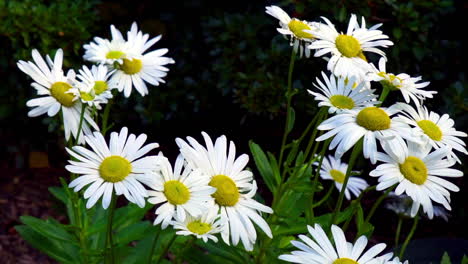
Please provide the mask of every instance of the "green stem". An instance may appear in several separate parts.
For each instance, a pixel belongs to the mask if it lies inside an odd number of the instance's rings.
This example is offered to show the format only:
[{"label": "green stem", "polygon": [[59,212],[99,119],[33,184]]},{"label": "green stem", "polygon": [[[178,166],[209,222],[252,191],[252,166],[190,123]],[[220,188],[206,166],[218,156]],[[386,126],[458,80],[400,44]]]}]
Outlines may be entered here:
[{"label": "green stem", "polygon": [[406,248],[409,242],[413,236],[418,224],[419,220],[419,216],[417,214],[414,219],[412,227],[409,234],[405,240],[402,246],[402,248],[399,255],[399,258],[402,259],[404,255]]},{"label": "green stem", "polygon": [[[314,203],[314,198],[315,192],[318,182],[318,180],[322,164],[325,157],[325,152],[327,149],[332,139],[330,138],[323,143],[322,149],[320,153],[320,159],[317,167],[315,173],[312,185],[312,192],[310,198],[310,204],[313,205]],[[306,212],[307,223],[311,223],[311,221],[314,216],[314,207],[310,205],[310,209]],[[311,160],[313,160],[313,157],[311,157]]]},{"label": "green stem", "polygon": [[383,89],[381,94],[379,98],[380,103],[376,106],[381,106],[385,100],[390,91],[390,88],[387,87],[387,85],[383,85]]},{"label": "green stem", "polygon": [[154,253],[155,247],[159,238],[161,231],[161,230],[159,227],[157,233],[155,236],[153,240],[151,248],[148,259],[148,264],[151,264],[153,255]]},{"label": "green stem", "polygon": [[368,223],[378,207],[382,202],[388,195],[391,191],[393,191],[396,186],[395,184],[395,186],[388,188],[378,199],[373,205],[373,206],[370,211],[365,220],[366,223]]},{"label": "green stem", "polygon": [[[304,153],[304,157],[307,158],[310,152],[310,150],[313,144],[316,143],[315,140],[317,135],[318,129],[316,128],[311,136],[311,137]],[[323,107],[319,113],[320,117],[318,119],[316,123],[316,127],[325,119],[327,118],[328,114],[327,109],[328,111],[328,107]],[[317,150],[318,146],[318,144],[315,144],[315,146],[311,154],[311,157],[312,159]],[[320,134],[324,134],[322,130]]]},{"label": "green stem", "polygon": [[291,92],[292,84],[292,76],[296,54],[296,53],[293,48],[293,50],[291,54],[291,57],[289,67],[287,85],[287,90],[286,94],[287,102],[287,112],[286,119],[285,128],[282,140],[279,159],[278,164],[279,168],[281,169],[284,151],[285,150],[286,140],[289,133],[288,124],[289,126],[290,118],[290,108],[292,96]]},{"label": "green stem", "polygon": [[325,196],[318,202],[312,205],[312,208],[315,208],[319,206],[325,202],[326,201],[327,201],[331,194],[332,194],[335,187],[333,183],[332,184],[329,189]]},{"label": "green stem", "polygon": [[[354,207],[352,213],[346,221],[342,228],[343,231],[345,232],[347,229],[352,219],[358,208],[358,205],[360,205],[360,201],[361,201],[364,194],[372,190],[376,190],[376,186],[370,186],[363,190],[357,198],[351,202]],[[355,236],[358,237],[360,236]]]},{"label": "green stem", "polygon": [[85,112],[86,108],[86,104],[84,103],[82,103],[82,106],[80,116],[79,124],[78,128],[78,132],[75,140],[74,145],[77,145],[79,141],[80,136],[82,129],[82,128],[84,117]]},{"label": "green stem", "polygon": [[112,193],[111,203],[109,209],[107,225],[107,231],[105,247],[106,251],[110,246],[109,252],[110,250],[110,254],[106,256],[106,259],[109,260],[109,255],[110,257],[110,262],[106,262],[109,263],[113,264],[115,263],[114,250],[112,231],[113,220],[116,204],[116,197],[114,193]]},{"label": "green stem", "polygon": [[298,144],[300,144],[304,138],[308,133],[313,126],[317,123],[317,119],[321,116],[322,112],[326,110],[327,108],[325,107],[321,107],[319,111],[311,121],[306,128],[300,137],[298,138],[297,143]]},{"label": "green stem", "polygon": [[401,230],[402,225],[403,221],[403,217],[400,215],[398,215],[398,221],[397,228],[395,236],[395,246],[393,247],[397,248],[399,243],[399,241]]},{"label": "green stem", "polygon": [[110,111],[112,104],[112,100],[109,100],[109,101],[104,110],[103,116],[102,119],[102,134],[105,135],[108,129],[107,123],[108,125],[108,119]]},{"label": "green stem", "polygon": [[348,166],[343,184],[339,195],[338,201],[334,210],[331,222],[331,224],[335,224],[337,219],[338,213],[340,212],[344,197],[344,195],[352,168],[354,164],[362,150],[363,144],[363,139],[361,138],[355,145],[353,148]]},{"label": "green stem", "polygon": [[167,254],[171,246],[176,238],[177,237],[175,233],[174,233],[171,239],[166,245],[163,251],[159,257],[158,261],[155,263],[159,264],[161,261]]}]

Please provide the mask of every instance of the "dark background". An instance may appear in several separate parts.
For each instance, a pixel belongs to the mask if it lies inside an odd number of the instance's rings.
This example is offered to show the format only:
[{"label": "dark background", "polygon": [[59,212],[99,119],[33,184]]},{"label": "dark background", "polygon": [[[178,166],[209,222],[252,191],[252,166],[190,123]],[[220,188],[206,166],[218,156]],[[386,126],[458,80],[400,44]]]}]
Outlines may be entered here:
[{"label": "dark background", "polygon": [[[89,43],[94,36],[110,38],[110,23],[125,33],[129,29],[132,22],[136,21],[141,29],[152,37],[162,33],[163,37],[152,49],[169,48],[168,55],[177,62],[171,66],[165,84],[151,88],[148,96],[142,97],[134,91],[129,99],[117,95],[111,114],[116,130],[126,125],[132,133],[147,133],[150,141],[160,143],[160,150],[172,159],[178,154],[174,138],[190,136],[201,139],[200,131],[207,131],[213,138],[223,134],[235,142],[239,153],[249,153],[248,142],[251,138],[266,150],[277,153],[282,135],[285,115],[285,103],[284,96],[290,51],[289,42],[276,32],[277,20],[264,12],[267,5],[279,5],[292,16],[313,21],[324,15],[335,23],[337,28],[345,31],[351,13],[364,16],[368,25],[384,23],[382,30],[394,42],[394,46],[385,50],[388,57],[387,70],[396,74],[404,72],[432,83],[427,89],[439,91],[434,99],[424,102],[428,108],[439,113],[448,113],[455,121],[457,130],[466,131],[468,93],[466,76],[467,62],[466,43],[463,23],[468,7],[463,1],[437,0],[399,1],[394,0],[342,1],[230,1],[227,7],[225,2],[204,0],[192,1],[48,1],[38,0],[10,1],[0,0],[0,199],[0,258],[8,263],[48,263],[50,260],[26,246],[13,229],[21,215],[31,215],[44,218],[52,216],[64,221],[47,190],[48,186],[59,185],[58,177],[67,175],[64,165],[68,157],[64,151],[64,141],[58,118],[40,117],[28,118],[25,102],[37,96],[30,84],[31,80],[16,68],[16,61],[31,59],[31,49],[36,48],[43,54],[53,54],[58,47],[64,49],[65,56],[64,69],[81,68],[82,44]],[[452,180],[462,191],[453,195],[451,218],[448,223],[440,219],[422,220],[415,239],[442,238],[468,238],[466,197],[467,181],[463,178]],[[318,57],[296,61],[293,86],[300,92],[292,99],[298,120],[292,135],[297,136],[316,112],[316,104],[306,90],[313,89],[312,82],[320,72],[326,70],[326,63]],[[372,239],[392,245],[397,218],[391,211],[380,209],[372,222],[377,226]],[[260,193],[268,202],[272,198],[258,177]],[[372,193],[364,202],[368,209],[379,193]],[[391,94],[385,104],[402,99],[400,94]],[[363,161],[360,168],[366,173],[372,168]],[[403,229],[409,231],[411,221],[407,221]],[[458,167],[467,172],[467,164]],[[369,56],[370,60],[376,63],[376,57]],[[462,253],[454,253],[456,259]]]}]

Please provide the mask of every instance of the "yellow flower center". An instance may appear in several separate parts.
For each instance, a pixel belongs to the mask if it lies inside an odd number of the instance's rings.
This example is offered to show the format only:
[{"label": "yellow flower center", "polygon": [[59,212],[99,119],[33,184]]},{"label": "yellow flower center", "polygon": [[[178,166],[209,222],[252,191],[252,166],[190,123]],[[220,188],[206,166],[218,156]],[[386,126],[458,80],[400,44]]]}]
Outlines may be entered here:
[{"label": "yellow flower center", "polygon": [[331,264],[359,264],[358,262],[348,258],[340,258],[336,260]]},{"label": "yellow flower center", "polygon": [[371,131],[384,130],[390,128],[391,120],[387,113],[383,110],[379,108],[375,107],[366,107],[358,113],[356,120],[357,124]]},{"label": "yellow flower center", "polygon": [[337,182],[339,183],[343,183],[345,178],[345,174],[342,172],[338,170],[332,169],[331,171],[330,169],[330,174],[333,179]]},{"label": "yellow flower center", "polygon": [[360,44],[358,40],[354,37],[349,35],[341,34],[335,39],[335,44],[339,52],[344,56],[350,58],[354,57],[358,57],[366,61],[367,61],[362,51],[361,45]]},{"label": "yellow flower center", "polygon": [[121,51],[110,51],[106,54],[106,58],[109,59],[119,59],[125,56],[125,53]]},{"label": "yellow flower center", "polygon": [[352,109],[355,105],[354,101],[349,97],[348,96],[340,95],[333,95],[330,99],[331,104],[337,108],[342,109]]},{"label": "yellow flower center", "polygon": [[127,59],[123,59],[123,63],[120,67],[121,70],[127,74],[130,75],[138,73],[142,68],[142,61],[138,59],[133,59],[131,60]]},{"label": "yellow flower center", "polygon": [[384,72],[379,72],[377,75],[385,79],[380,81],[380,82],[382,86],[391,90],[399,90],[401,87],[402,79],[393,74],[390,73],[388,74]]},{"label": "yellow flower center", "polygon": [[191,222],[187,225],[188,230],[199,235],[202,235],[210,231],[211,229],[211,225],[207,223],[204,223],[198,220]]},{"label": "yellow flower center", "polygon": [[70,107],[74,105],[74,95],[70,93],[66,93],[66,92],[73,87],[69,84],[64,82],[55,82],[50,88],[50,92],[52,97],[53,97],[62,105],[68,107]]},{"label": "yellow flower center", "polygon": [[429,120],[422,120],[417,122],[418,126],[423,130],[423,132],[433,140],[439,141],[442,140],[443,133],[442,132],[438,126],[433,122]]},{"label": "yellow flower center", "polygon": [[406,158],[405,162],[399,165],[400,171],[406,179],[415,184],[421,185],[425,183],[428,177],[427,168],[424,162],[420,159],[416,157],[410,156]]},{"label": "yellow flower center", "polygon": [[234,181],[230,177],[223,175],[216,175],[210,180],[209,185],[217,189],[215,193],[211,195],[215,200],[215,202],[222,206],[234,206],[238,202],[240,194],[236,185]]},{"label": "yellow flower center", "polygon": [[126,159],[120,156],[109,156],[103,160],[99,167],[99,171],[100,175],[105,181],[114,183],[119,182],[125,179],[130,173],[132,169],[131,163]]},{"label": "yellow flower center", "polygon": [[311,30],[311,27],[305,23],[301,21],[296,19],[292,19],[288,24],[288,27],[290,30],[296,37],[300,38],[311,39],[315,37],[311,34],[303,31],[304,30]]},{"label": "yellow flower center", "polygon": [[80,92],[80,96],[82,100],[87,101],[93,101],[95,97],[92,92],[87,93],[85,92]]},{"label": "yellow flower center", "polygon": [[104,81],[95,81],[94,87],[93,88],[95,92],[96,95],[99,95],[108,89],[108,86],[106,82]]},{"label": "yellow flower center", "polygon": [[164,193],[167,199],[171,204],[176,205],[184,204],[189,200],[190,196],[190,192],[188,188],[181,182],[177,180],[170,180],[172,181],[167,181],[164,185]]}]

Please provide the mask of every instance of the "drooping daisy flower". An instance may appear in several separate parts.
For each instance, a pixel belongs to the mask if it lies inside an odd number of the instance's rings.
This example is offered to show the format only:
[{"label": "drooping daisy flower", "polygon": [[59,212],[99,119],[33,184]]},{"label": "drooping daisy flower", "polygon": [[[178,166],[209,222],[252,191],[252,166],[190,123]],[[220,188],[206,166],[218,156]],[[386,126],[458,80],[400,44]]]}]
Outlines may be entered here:
[{"label": "drooping daisy flower", "polygon": [[[398,215],[402,215],[406,217],[411,217],[411,212],[412,206],[414,202],[410,197],[404,194],[397,195],[393,192],[391,192],[388,197],[388,201],[385,203],[384,207],[392,211]],[[435,204],[433,204],[434,217],[439,217],[448,222],[449,216],[450,218],[450,213],[443,207]]]},{"label": "drooping daisy flower", "polygon": [[177,235],[185,235],[183,236],[193,235],[199,239],[202,239],[205,243],[210,239],[217,243],[218,239],[215,235],[221,232],[223,227],[223,224],[219,218],[218,212],[217,208],[213,207],[210,209],[208,211],[197,218],[193,217],[189,215],[183,220],[179,220],[176,216],[176,220],[171,223],[176,230],[181,230],[176,232]]},{"label": "drooping daisy flower", "polygon": [[114,87],[110,87],[108,80],[113,72],[109,72],[107,67],[103,65],[95,66],[94,64],[91,69],[91,70],[86,66],[79,70],[77,77],[80,81],[76,82],[72,91],[80,98],[82,102],[87,104],[90,106],[94,106],[98,109],[102,109],[101,108],[100,104],[104,104],[108,103],[108,100],[112,98],[111,89]]},{"label": "drooping daisy flower", "polygon": [[335,225],[331,227],[334,243],[332,243],[318,223],[315,227],[307,226],[309,232],[313,239],[311,239],[305,235],[299,235],[299,238],[303,241],[291,241],[292,244],[299,249],[288,254],[280,255],[279,259],[292,263],[315,264],[380,264],[379,259],[377,255],[385,249],[386,246],[383,242],[372,247],[363,254],[365,248],[368,242],[367,238],[364,236],[359,237],[354,244],[347,241],[342,229]]},{"label": "drooping daisy flower", "polygon": [[266,13],[278,19],[281,27],[276,30],[283,35],[290,38],[290,45],[294,47],[295,52],[299,52],[299,56],[302,57],[304,52],[307,59],[310,55],[310,50],[304,47],[311,43],[315,38],[313,33],[309,32],[305,32],[304,30],[308,30],[314,32],[317,30],[318,23],[310,22],[305,21],[294,18],[291,19],[289,15],[284,11],[280,7],[272,5],[266,7]]},{"label": "drooping daisy flower", "polygon": [[331,57],[328,62],[327,69],[331,71],[337,76],[349,77],[354,76],[361,80],[365,78],[367,72],[371,70],[370,66],[367,62],[364,52],[372,52],[384,57],[386,54],[377,47],[387,47],[394,44],[388,40],[388,36],[383,34],[380,30],[376,30],[382,25],[378,24],[368,29],[367,30],[364,17],[360,26],[357,20],[356,15],[352,14],[346,34],[338,32],[330,21],[324,17],[322,17],[327,24],[321,26],[319,30],[314,34],[317,39],[307,48],[317,50],[314,55],[318,57],[331,52]]},{"label": "drooping daisy flower", "polygon": [[[323,159],[322,165],[320,171],[320,175],[322,179],[329,180],[333,180],[338,191],[341,191],[346,174],[348,164],[340,162],[340,159],[336,159],[332,156],[328,156]],[[346,187],[345,194],[346,197],[349,201],[351,198],[350,192],[354,194],[357,198],[361,192],[363,190],[368,187],[367,182],[363,179],[356,177],[350,176]],[[316,162],[314,165],[318,165]]]},{"label": "drooping daisy flower", "polygon": [[407,264],[409,263],[407,259],[405,262],[401,262],[398,257],[394,257],[392,260],[393,253],[388,253],[380,257],[378,257],[378,262],[375,263],[378,264]]},{"label": "drooping daisy flower", "polygon": [[95,63],[103,64],[112,65],[116,62],[122,64],[124,59],[127,55],[128,51],[130,50],[129,43],[126,42],[122,35],[120,31],[115,28],[113,24],[110,26],[111,30],[112,39],[111,41],[99,37],[95,37],[93,42],[84,45],[85,52],[84,59]]},{"label": "drooping daisy flower", "polygon": [[117,88],[122,92],[123,91],[125,96],[129,98],[133,86],[143,97],[148,93],[148,89],[145,83],[146,82],[156,86],[165,82],[163,79],[167,74],[168,69],[163,65],[175,63],[173,59],[162,56],[168,52],[168,49],[158,49],[145,54],[144,53],[154,44],[161,39],[161,35],[158,36],[148,41],[149,35],[145,34],[138,30],[136,23],[133,23],[131,29],[127,34],[129,48],[123,58],[121,63],[113,64],[116,66],[116,72],[112,75],[111,82],[116,84]]},{"label": "drooping daisy flower", "polygon": [[157,143],[151,143],[143,146],[147,138],[146,134],[142,134],[137,137],[133,134],[128,135],[128,130],[125,126],[119,133],[115,132],[111,133],[110,141],[108,146],[102,134],[98,132],[85,136],[85,139],[91,150],[85,148],[80,146],[76,146],[71,149],[66,149],[68,153],[79,161],[69,160],[70,165],[66,165],[66,169],[72,173],[81,174],[81,176],[72,181],[69,185],[76,192],[89,185],[84,194],[84,198],[88,199],[86,207],[90,208],[102,197],[102,205],[105,210],[109,207],[114,190],[116,195],[124,195],[130,202],[134,203],[143,208],[145,204],[145,199],[148,195],[147,191],[142,184],[143,183],[149,186],[153,184],[154,179],[144,174],[155,169],[157,165],[155,156],[141,157],[159,146]]},{"label": "drooping daisy flower", "polygon": [[387,73],[385,64],[386,62],[385,58],[381,58],[379,61],[379,70],[372,64],[373,71],[370,77],[372,81],[376,81],[380,82],[383,86],[388,88],[391,90],[397,90],[401,91],[406,103],[409,103],[411,99],[417,106],[421,105],[421,101],[422,101],[426,98],[433,98],[432,94],[437,94],[437,91],[428,91],[421,89],[429,85],[429,82],[416,83],[422,79],[421,77],[412,77],[407,74],[403,73],[396,75],[392,73]]},{"label": "drooping daisy flower", "polygon": [[209,185],[209,178],[202,175],[200,170],[193,170],[187,163],[184,167],[184,159],[180,154],[177,159],[173,170],[171,165],[167,158],[160,157],[159,166],[156,173],[152,173],[149,177],[153,177],[155,182],[150,186],[152,190],[148,191],[149,197],[148,202],[155,204],[164,203],[156,209],[156,214],[158,215],[154,221],[154,225],[161,223],[164,230],[176,216],[179,221],[185,221],[187,215],[198,217],[208,209],[209,203],[212,199],[211,195],[217,190]]},{"label": "drooping daisy flower", "polygon": [[220,214],[221,221],[227,223],[223,228],[221,234],[225,243],[230,244],[237,245],[240,239],[247,250],[252,250],[257,236],[256,231],[252,223],[253,222],[257,225],[270,237],[272,237],[271,229],[266,222],[260,215],[261,212],[272,213],[272,209],[252,199],[257,190],[257,185],[253,178],[252,172],[248,171],[244,169],[248,162],[248,155],[244,154],[235,159],[235,144],[231,141],[228,149],[226,136],[222,136],[217,139],[214,145],[211,139],[206,133],[202,132],[205,142],[206,148],[190,137],[186,137],[189,144],[178,137],[176,140],[182,154],[193,167],[202,170],[209,180],[209,185],[217,189],[213,196],[215,203],[214,205]]},{"label": "drooping daisy flower", "polygon": [[458,192],[459,188],[457,186],[441,177],[460,177],[464,175],[461,171],[449,168],[456,163],[454,160],[444,158],[447,154],[447,148],[441,148],[430,153],[431,145],[422,145],[411,143],[403,145],[402,151],[398,154],[386,144],[381,145],[387,154],[379,153],[378,160],[385,163],[378,166],[374,170],[370,172],[370,176],[378,177],[379,184],[377,186],[377,190],[384,190],[398,183],[395,194],[399,195],[405,192],[414,202],[411,211],[411,217],[415,216],[419,209],[421,204],[424,211],[431,220],[434,215],[432,201],[442,204],[448,210],[452,210],[449,204],[450,200],[450,194],[448,190]]},{"label": "drooping daisy flower", "polygon": [[332,117],[321,123],[318,127],[319,130],[331,130],[316,139],[322,141],[334,136],[329,148],[330,150],[336,147],[335,157],[339,158],[347,151],[358,142],[360,138],[364,137],[363,144],[363,151],[364,157],[370,159],[371,163],[375,164],[377,160],[377,147],[376,138],[380,141],[391,141],[396,152],[405,144],[403,138],[412,141],[418,140],[411,133],[410,127],[404,122],[398,119],[389,117],[401,111],[401,107],[398,103],[388,108],[376,107],[368,107],[361,109],[351,110],[347,110]]},{"label": "drooping daisy flower", "polygon": [[323,93],[316,93],[308,89],[309,93],[315,96],[315,100],[320,101],[319,106],[329,106],[329,113],[340,112],[345,109],[355,109],[374,105],[380,103],[380,102],[376,100],[377,96],[372,92],[375,90],[363,89],[365,82],[357,83],[355,77],[348,79],[341,77],[336,78],[332,73],[329,78],[322,71],[322,76],[324,80],[325,84],[318,78],[316,78],[317,84],[313,85]]},{"label": "drooping daisy flower", "polygon": [[[55,116],[61,109],[63,118],[65,135],[67,141],[71,133],[75,139],[78,134],[82,105],[80,101],[72,94],[72,86],[75,81],[75,73],[71,70],[68,72],[66,77],[62,69],[63,55],[63,51],[59,48],[56,53],[53,61],[47,55],[47,64],[37,50],[33,49],[32,54],[34,62],[19,61],[17,65],[19,69],[31,77],[35,81],[30,85],[37,90],[38,95],[46,95],[42,97],[29,100],[26,105],[34,108],[28,112],[28,117],[35,117],[47,113],[49,117]],[[91,133],[90,125],[96,130],[100,129],[92,119],[88,110],[86,108],[78,144],[84,143],[83,134],[87,134]]]},{"label": "drooping daisy flower", "polygon": [[418,107],[417,110],[408,105],[404,105],[403,112],[404,116],[398,116],[398,118],[414,127],[414,130],[417,135],[422,137],[424,141],[431,145],[435,148],[439,148],[447,146],[451,148],[452,150],[448,152],[448,156],[455,159],[459,164],[461,161],[453,151],[456,150],[466,155],[468,153],[465,147],[467,145],[458,137],[468,137],[465,132],[455,130],[454,125],[454,121],[450,118],[448,114],[440,115],[434,112],[429,112],[427,108],[423,106]]}]

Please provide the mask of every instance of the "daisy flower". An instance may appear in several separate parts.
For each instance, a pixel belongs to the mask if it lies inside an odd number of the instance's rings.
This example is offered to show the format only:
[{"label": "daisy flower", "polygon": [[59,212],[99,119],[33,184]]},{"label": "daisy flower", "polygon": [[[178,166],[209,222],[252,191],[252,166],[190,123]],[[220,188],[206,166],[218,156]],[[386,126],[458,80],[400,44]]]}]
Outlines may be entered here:
[{"label": "daisy flower", "polygon": [[98,132],[85,136],[86,143],[91,147],[91,150],[80,146],[76,146],[71,149],[66,148],[67,152],[78,161],[69,160],[70,165],[65,166],[67,170],[72,173],[81,174],[81,176],[72,181],[69,185],[76,192],[89,185],[84,194],[84,198],[88,199],[86,207],[90,208],[102,197],[102,205],[104,209],[107,209],[111,201],[114,190],[116,195],[124,195],[130,202],[134,203],[143,208],[145,204],[145,199],[148,195],[147,191],[142,184],[153,185],[153,179],[145,175],[156,168],[156,158],[153,156],[141,157],[159,146],[156,142],[143,146],[147,138],[146,134],[142,134],[137,137],[133,134],[128,135],[128,130],[125,126],[119,133],[115,132],[111,133],[109,145],[108,146],[102,134]]},{"label": "daisy flower", "polygon": [[457,162],[461,164],[461,161],[453,151],[454,150],[458,151],[466,155],[467,154],[466,145],[459,137],[468,137],[465,132],[455,130],[454,126],[455,124],[448,114],[440,115],[431,111],[429,112],[427,108],[423,106],[417,107],[417,110],[408,105],[404,105],[403,112],[404,116],[399,116],[398,118],[406,122],[412,126],[417,135],[423,138],[423,140],[435,148],[439,148],[447,146],[453,150],[448,153],[448,157],[456,159]]},{"label": "daisy flower", "polygon": [[173,59],[162,56],[168,52],[168,49],[158,49],[145,54],[144,53],[154,44],[161,39],[161,35],[160,35],[148,41],[149,35],[145,34],[138,30],[136,23],[133,23],[131,29],[127,34],[127,42],[129,47],[121,63],[114,64],[116,67],[116,71],[111,78],[111,82],[115,83],[120,92],[124,92],[125,97],[129,97],[133,86],[143,97],[148,93],[148,89],[145,83],[146,82],[156,86],[165,82],[163,79],[167,74],[168,69],[163,65],[175,63]]},{"label": "daisy flower", "polygon": [[401,108],[398,103],[388,108],[374,107],[373,106],[360,109],[347,110],[332,117],[321,123],[318,127],[319,130],[331,130],[316,139],[318,141],[322,141],[334,136],[329,147],[330,150],[336,147],[335,157],[339,158],[363,137],[363,151],[364,157],[370,159],[371,163],[375,164],[377,160],[377,149],[376,138],[380,141],[390,141],[397,152],[404,143],[403,138],[413,141],[418,139],[411,134],[411,128],[404,122],[399,119],[389,117],[399,112]]},{"label": "daisy flower", "polygon": [[355,76],[363,80],[365,76],[371,69],[363,52],[372,52],[384,57],[386,54],[377,47],[387,47],[394,44],[388,40],[388,36],[383,34],[380,30],[376,30],[382,25],[378,24],[368,29],[367,30],[364,17],[360,26],[357,20],[356,15],[352,14],[346,34],[338,32],[330,21],[322,16],[327,25],[322,25],[315,35],[317,40],[311,43],[307,48],[316,50],[314,56],[318,57],[330,53],[331,57],[328,62],[327,69],[331,71],[337,76],[350,77]]},{"label": "daisy flower", "polygon": [[[307,59],[310,55],[310,50],[304,47],[313,41],[315,37],[314,37],[313,33],[317,28],[318,23],[306,22],[308,21],[292,18],[284,11],[280,7],[272,5],[266,7],[266,13],[278,19],[280,27],[276,30],[283,35],[290,38],[290,43],[296,53],[297,53],[299,49],[299,56],[302,57],[304,52]],[[306,32],[303,30],[308,30],[313,32]]]},{"label": "daisy flower", "polygon": [[218,239],[215,235],[221,232],[223,224],[219,218],[218,211],[214,206],[213,208],[208,210],[208,212],[203,214],[197,218],[189,215],[183,220],[177,219],[171,223],[176,230],[181,230],[176,232],[177,235],[185,235],[183,236],[194,235],[198,239],[202,239],[206,243],[210,239],[217,243]]},{"label": "daisy flower", "polygon": [[231,240],[233,245],[237,245],[240,239],[247,251],[252,251],[257,236],[256,231],[252,222],[259,226],[271,239],[272,235],[271,230],[266,222],[260,215],[261,212],[272,213],[272,209],[254,200],[253,197],[257,191],[257,187],[256,183],[253,179],[253,173],[244,169],[248,162],[248,155],[244,154],[235,159],[235,144],[231,141],[227,149],[227,140],[225,136],[217,138],[214,145],[211,139],[206,133],[202,132],[205,141],[206,147],[203,146],[191,137],[187,137],[188,143],[177,137],[176,142],[180,149],[181,153],[193,167],[197,168],[202,170],[209,180],[209,185],[216,188],[216,192],[212,195],[215,201],[214,206],[220,214],[221,221],[227,223],[222,229],[221,235],[225,243],[229,245]]},{"label": "daisy flower", "polygon": [[[404,194],[397,195],[392,191],[389,195],[389,201],[385,203],[384,207],[392,211],[398,215],[402,215],[407,217],[411,217],[411,209],[414,202],[410,197]],[[433,204],[434,217],[439,217],[448,222],[450,215],[444,207]]]},{"label": "daisy flower", "polygon": [[365,82],[356,83],[356,77],[352,77],[348,80],[343,77],[336,78],[332,73],[329,78],[322,71],[322,76],[325,84],[318,78],[316,78],[317,84],[313,85],[322,92],[318,93],[308,90],[310,94],[315,96],[315,101],[320,101],[319,106],[329,106],[329,113],[340,112],[345,109],[354,109],[368,106],[372,106],[381,102],[376,100],[377,96],[373,93],[374,90],[363,89]]},{"label": "daisy flower", "polygon": [[322,228],[316,223],[315,227],[307,226],[309,232],[312,237],[312,239],[305,235],[299,235],[299,239],[303,241],[291,241],[292,244],[299,249],[288,254],[280,255],[278,259],[293,263],[316,264],[380,264],[379,259],[377,255],[385,249],[386,246],[383,242],[372,247],[363,254],[365,248],[368,242],[367,238],[364,236],[359,237],[354,244],[347,241],[342,229],[335,225],[331,227],[334,243],[331,242]]},{"label": "daisy flower", "polygon": [[153,184],[150,186],[152,190],[148,191],[149,197],[148,202],[155,204],[163,204],[156,209],[157,217],[154,222],[154,226],[161,223],[164,230],[176,216],[179,221],[185,221],[188,215],[198,217],[208,209],[208,202],[213,201],[211,195],[217,190],[209,185],[209,178],[202,175],[200,170],[193,170],[189,165],[184,166],[185,160],[180,154],[177,158],[174,170],[166,157],[158,156],[160,159],[159,166],[156,173],[152,173],[151,177],[155,179]]},{"label": "daisy flower", "polygon": [[86,103],[90,106],[94,106],[98,109],[102,109],[101,108],[100,104],[104,104],[108,103],[108,100],[112,98],[111,88],[108,82],[109,77],[111,76],[113,72],[109,72],[107,67],[103,65],[95,66],[94,64],[90,70],[87,66],[83,66],[79,71],[77,77],[80,81],[76,82],[72,91],[81,99],[82,103]]},{"label": "daisy flower", "polygon": [[[323,158],[321,169],[320,167],[320,175],[322,179],[329,180],[333,180],[338,191],[341,191],[346,174],[348,164],[340,162],[340,159],[336,159],[331,156]],[[357,198],[361,192],[363,190],[369,186],[365,180],[358,177],[354,177],[350,176],[346,187],[345,194],[346,197],[349,201],[351,198],[350,192],[354,194]],[[318,165],[318,163],[314,163],[314,165]]]},{"label": "daisy flower", "polygon": [[394,257],[392,260],[393,253],[388,253],[378,258],[378,262],[375,264],[409,264],[408,260],[404,261],[406,262],[401,262],[399,258],[398,257]]},{"label": "daisy flower", "polygon": [[[65,135],[67,141],[71,133],[75,139],[78,135],[82,104],[72,93],[72,86],[75,81],[75,73],[71,70],[68,72],[66,77],[62,69],[63,55],[63,50],[57,49],[53,62],[49,56],[46,57],[47,63],[45,61],[36,49],[33,49],[32,54],[34,62],[19,61],[17,65],[19,69],[31,77],[35,81],[30,85],[35,88],[41,97],[27,101],[26,105],[34,108],[28,112],[28,117],[35,117],[47,113],[50,117],[55,116],[61,109],[63,118]],[[83,117],[84,117],[78,143],[80,144],[84,143],[83,134],[88,134],[92,132],[90,126],[96,130],[100,129],[92,119],[88,110],[86,109]]]},{"label": "daisy flower", "polygon": [[120,31],[115,28],[113,24],[110,26],[111,30],[112,40],[109,40],[98,37],[95,37],[93,42],[84,45],[85,53],[86,54],[82,57],[86,60],[95,63],[103,64],[112,65],[116,62],[123,64],[123,58],[125,58],[130,48],[128,43],[124,39]]},{"label": "daisy flower", "polygon": [[396,184],[395,194],[398,195],[405,193],[414,201],[411,211],[411,217],[415,216],[421,204],[424,211],[431,220],[434,214],[432,201],[442,204],[448,210],[452,210],[449,204],[450,200],[450,191],[459,192],[458,186],[440,177],[460,177],[464,175],[461,171],[449,168],[456,163],[454,160],[444,158],[447,154],[447,148],[441,148],[430,153],[431,145],[422,145],[411,143],[403,145],[402,150],[398,154],[386,144],[381,145],[387,154],[379,153],[378,160],[385,162],[377,167],[368,175],[378,178],[377,190],[384,190]]},{"label": "daisy flower", "polygon": [[403,73],[396,75],[392,73],[387,73],[385,64],[386,62],[385,58],[381,58],[379,61],[379,70],[372,64],[373,70],[370,77],[371,80],[380,82],[382,86],[386,87],[391,90],[399,90],[402,94],[404,98],[406,103],[409,103],[411,99],[417,106],[421,105],[421,101],[422,101],[426,98],[433,98],[432,94],[437,94],[437,91],[428,91],[421,89],[429,85],[430,82],[417,83],[423,78],[419,77],[412,77],[407,74]]}]

